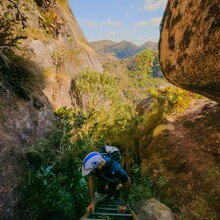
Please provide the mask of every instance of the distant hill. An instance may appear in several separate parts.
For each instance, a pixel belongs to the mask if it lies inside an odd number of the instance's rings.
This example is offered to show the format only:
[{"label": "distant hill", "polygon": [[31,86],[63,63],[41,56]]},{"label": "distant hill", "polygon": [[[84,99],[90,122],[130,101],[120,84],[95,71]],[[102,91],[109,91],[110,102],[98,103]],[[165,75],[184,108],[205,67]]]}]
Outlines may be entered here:
[{"label": "distant hill", "polygon": [[125,40],[118,43],[112,41],[106,40],[102,40],[100,41],[90,42],[90,44],[95,51],[100,54],[103,53],[110,53],[114,55],[118,58],[122,59],[123,58],[130,58],[136,54],[144,50],[148,49],[153,50],[157,50],[158,44],[154,42],[150,41],[149,41],[144,44],[140,46],[137,46],[130,42],[126,41]]}]

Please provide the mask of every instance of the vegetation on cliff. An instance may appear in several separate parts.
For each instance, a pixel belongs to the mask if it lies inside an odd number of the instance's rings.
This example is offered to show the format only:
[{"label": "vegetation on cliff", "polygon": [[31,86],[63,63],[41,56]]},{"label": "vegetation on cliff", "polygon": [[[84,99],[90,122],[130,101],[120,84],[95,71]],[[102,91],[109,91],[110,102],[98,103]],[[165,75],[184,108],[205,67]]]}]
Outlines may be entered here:
[{"label": "vegetation on cliff", "polygon": [[[26,161],[25,154],[29,163],[23,171],[27,173],[20,185],[19,191],[21,198],[17,205],[15,215],[22,219],[77,219],[83,213],[88,202],[88,193],[86,177],[82,177],[80,170],[82,161],[85,155],[93,150],[97,150],[104,144],[116,145],[121,150],[123,157],[122,163],[132,178],[132,188],[129,201],[134,206],[136,201],[153,197],[157,198],[177,212],[180,219],[208,219],[217,220],[220,214],[218,205],[220,201],[219,180],[220,173],[219,166],[219,106],[208,103],[202,99],[192,100],[197,96],[191,93],[168,84],[160,75],[158,56],[156,51],[138,49],[139,53],[130,60],[116,60],[111,57],[103,66],[106,71],[102,73],[89,69],[79,72],[78,67],[82,68],[83,64],[87,62],[94,64],[89,58],[89,54],[94,54],[82,35],[71,35],[72,30],[64,18],[66,14],[56,6],[58,2],[61,8],[65,6],[66,0],[30,0],[26,1],[14,0],[0,1],[1,16],[0,23],[0,90],[3,102],[7,104],[7,98],[13,96],[16,103],[9,107],[1,104],[1,120],[2,126],[0,132],[3,138],[3,155],[0,161],[4,160],[3,169],[18,166],[16,170],[20,170],[20,161]],[[50,103],[54,107],[67,105],[75,108],[62,107],[55,110],[56,119],[50,133],[45,135],[48,130],[39,123],[46,124],[48,114],[43,114],[48,110],[43,108],[45,103]],[[107,42],[118,56],[125,57],[126,53],[133,54],[137,52],[137,48],[133,46],[129,47],[127,42],[122,42],[119,46],[111,42]],[[12,196],[18,178],[10,178],[11,182],[7,181],[9,175],[5,172],[3,176],[0,189],[1,193],[6,191]],[[188,108],[193,102],[202,103],[200,109]],[[32,135],[39,130],[42,138],[28,147],[39,136]],[[49,99],[41,104],[44,89]],[[11,215],[6,207],[0,206],[2,210]],[[13,199],[3,197],[5,204]],[[32,43],[32,48],[25,47],[26,43]],[[59,37],[63,37],[63,44],[58,41]],[[27,103],[31,105],[30,109],[24,107]],[[170,23],[178,22],[179,16]],[[13,119],[22,112],[21,118]],[[172,43],[174,38],[170,37],[168,41]],[[87,50],[86,56],[79,58]],[[11,171],[10,176],[17,176]],[[31,116],[26,115],[25,108]],[[67,95],[69,100],[64,102]],[[48,122],[53,120],[52,115]],[[42,64],[41,68],[36,63]],[[52,107],[48,109],[52,113]]]},{"label": "vegetation on cliff", "polygon": [[[86,178],[81,175],[80,170],[82,161],[85,155],[91,151],[98,150],[104,144],[113,144],[120,148],[123,155],[122,165],[124,165],[132,177],[133,181],[133,185],[130,200],[131,204],[140,199],[145,199],[153,196],[162,199],[159,188],[166,184],[166,179],[159,177],[153,181],[150,175],[145,175],[144,180],[140,184],[140,179],[144,170],[138,164],[142,160],[137,149],[141,147],[140,139],[147,135],[152,136],[152,129],[148,130],[150,124],[154,127],[155,123],[146,119],[142,114],[138,115],[133,102],[125,97],[119,86],[118,81],[112,76],[107,73],[99,73],[88,69],[78,74],[74,79],[75,91],[82,99],[86,97],[87,107],[77,109],[67,108],[61,108],[56,110],[57,119],[53,129],[46,139],[42,139],[30,148],[27,157],[31,166],[28,174],[21,187],[23,194],[23,198],[18,205],[18,210],[23,217],[27,219],[34,218],[50,218],[55,217],[71,219],[78,219],[84,211],[89,199],[87,189]],[[168,98],[175,92],[167,88],[162,93],[158,91],[151,95],[157,98],[160,102],[159,106],[163,105],[159,114],[153,112],[148,114],[148,119],[154,118],[158,121],[162,120],[163,116],[177,109],[177,102],[182,108],[181,99]],[[175,94],[179,97],[186,97],[184,93],[179,92]],[[162,95],[166,92],[167,96]]]}]

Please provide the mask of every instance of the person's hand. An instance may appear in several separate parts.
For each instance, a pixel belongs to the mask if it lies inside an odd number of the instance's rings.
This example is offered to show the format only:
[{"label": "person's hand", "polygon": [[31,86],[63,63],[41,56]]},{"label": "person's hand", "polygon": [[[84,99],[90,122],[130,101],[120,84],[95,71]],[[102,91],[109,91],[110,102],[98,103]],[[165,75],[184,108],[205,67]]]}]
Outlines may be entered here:
[{"label": "person's hand", "polygon": [[122,184],[118,184],[116,188],[116,190],[118,190],[122,189]]},{"label": "person's hand", "polygon": [[95,208],[95,204],[93,203],[92,203],[87,207],[86,211],[88,212],[92,211],[90,212],[94,212]]},{"label": "person's hand", "polygon": [[125,205],[119,205],[118,208],[118,213],[125,213],[127,209],[127,206]]}]

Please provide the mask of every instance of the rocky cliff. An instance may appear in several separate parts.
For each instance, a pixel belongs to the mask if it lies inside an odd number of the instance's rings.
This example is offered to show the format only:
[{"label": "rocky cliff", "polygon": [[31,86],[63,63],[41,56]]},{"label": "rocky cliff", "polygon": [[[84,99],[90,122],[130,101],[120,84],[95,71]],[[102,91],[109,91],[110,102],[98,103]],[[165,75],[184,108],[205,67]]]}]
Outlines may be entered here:
[{"label": "rocky cliff", "polygon": [[90,68],[102,72],[102,67],[98,60],[97,55],[89,45],[78,24],[70,8],[68,1],[64,0],[55,1],[53,0],[31,0],[27,1],[23,0],[6,0],[0,2],[0,101],[0,132],[1,136],[0,141],[0,219],[10,219],[15,218],[13,214],[16,202],[19,196],[18,185],[20,179],[27,165],[25,151],[30,145],[38,139],[44,137],[50,129],[54,119],[53,109],[62,106],[75,106],[77,97],[74,92],[74,76],[81,70],[85,68]]},{"label": "rocky cliff", "polygon": [[160,54],[160,62],[162,71],[164,75],[171,83],[186,89],[203,95],[209,98],[220,102],[220,62],[219,55],[220,47],[219,43],[220,33],[220,25],[219,2],[218,0],[208,1],[209,0],[187,1],[178,1],[174,0],[172,1],[168,1],[162,22],[161,29],[161,34],[159,46]]},{"label": "rocky cliff", "polygon": [[[156,187],[158,187],[160,195],[178,215],[178,219],[196,220],[203,219],[219,219],[220,214],[219,210],[220,194],[219,182],[220,174],[219,160],[220,158],[220,137],[219,133],[220,125],[220,107],[218,103],[205,99],[194,99],[188,106],[184,113],[172,114],[165,120],[157,116],[161,113],[155,109],[153,113],[150,104],[150,100],[145,101],[146,106],[142,105],[139,111],[143,108],[145,117],[153,120],[153,124],[147,124],[145,131],[145,141],[139,139],[139,146],[143,169],[144,169],[143,176],[150,173]],[[161,120],[155,120],[156,118]]]}]

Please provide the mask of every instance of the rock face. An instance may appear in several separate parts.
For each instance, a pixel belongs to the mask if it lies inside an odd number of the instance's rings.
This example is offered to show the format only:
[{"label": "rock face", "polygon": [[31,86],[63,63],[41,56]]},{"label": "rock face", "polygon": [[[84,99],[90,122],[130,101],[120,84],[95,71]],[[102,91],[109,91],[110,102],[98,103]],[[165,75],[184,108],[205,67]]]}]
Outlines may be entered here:
[{"label": "rock face", "polygon": [[[45,28],[42,16],[46,16],[44,10],[49,10],[51,14],[55,17],[51,22],[50,26],[46,28],[47,36],[45,40],[41,36],[33,39],[30,36],[27,40],[23,41],[23,45],[30,51],[34,59],[44,70],[47,82],[44,92],[54,107],[65,106],[69,107],[75,105],[75,98],[71,94],[72,87],[71,81],[77,73],[83,69],[90,68],[99,72],[103,71],[102,67],[94,50],[91,48],[79,26],[70,8],[68,1],[62,1],[63,3],[59,3],[61,1],[57,1],[54,5],[42,10],[36,10],[36,8],[32,6],[32,10],[38,12],[34,15],[29,14],[26,16],[31,17],[31,22],[26,24],[31,28],[40,29]],[[38,21],[41,25],[35,23],[32,21]]]},{"label": "rock face", "polygon": [[1,87],[0,90],[0,128],[0,191],[0,219],[16,219],[13,215],[15,205],[19,197],[19,192],[18,188],[19,182],[26,171],[28,164],[26,160],[25,151],[36,139],[44,137],[49,131],[54,119],[54,116],[52,107],[46,96],[42,94],[41,107],[39,108],[35,105],[33,100],[27,101],[23,100],[8,89],[3,90]]},{"label": "rock face", "polygon": [[[199,220],[204,218],[207,219],[219,219],[220,214],[219,210],[220,196],[219,180],[220,176],[220,169],[219,165],[220,157],[220,135],[219,131],[220,127],[220,105],[217,103],[208,99],[194,99],[184,112],[176,117],[175,114],[167,118],[168,121],[164,121],[158,127],[154,123],[155,128],[153,132],[153,137],[145,150],[140,154],[143,167],[147,167],[147,172],[149,172],[156,186],[162,180],[161,184],[158,189],[163,198],[166,198],[172,206],[170,208],[175,207],[179,209],[178,215],[180,219]],[[162,124],[163,129],[159,129]]]},{"label": "rock face", "polygon": [[220,49],[220,45],[219,41],[220,37],[220,24],[219,1],[217,0],[210,1],[206,0],[190,1],[185,1],[169,0],[167,5],[162,22],[159,47],[160,55],[160,63],[163,74],[170,82],[185,89],[205,96],[213,100],[220,102],[220,58],[219,53]]},{"label": "rock face", "polygon": [[139,219],[142,220],[174,220],[176,219],[172,211],[166,206],[161,203],[157,200],[153,199],[150,199],[145,202],[144,203],[138,214]]},{"label": "rock face", "polygon": [[[43,1],[31,0],[28,1],[22,0],[11,1],[0,1],[0,219],[16,219],[14,213],[15,209],[15,205],[19,197],[18,185],[24,174],[28,165],[25,153],[28,147],[38,139],[45,137],[52,125],[54,118],[54,108],[65,106],[72,106],[77,105],[77,94],[74,93],[74,77],[81,69],[88,68],[101,72],[102,68],[96,54],[89,45],[78,24],[71,10],[67,0],[50,1],[52,0]],[[34,62],[38,69],[41,69],[42,80],[45,82],[43,87],[36,86],[35,95],[25,93],[22,86],[26,85],[26,89],[33,91],[33,89],[39,82],[32,79],[25,84],[21,72],[15,77],[9,67],[14,62],[8,57],[11,62],[6,65],[5,51],[4,46],[12,47],[14,43],[13,39],[19,38],[20,31],[22,35],[19,45],[20,49],[16,54],[24,59],[26,56]],[[30,64],[25,62],[26,66]]]},{"label": "rock face", "polygon": [[[41,67],[47,82],[44,91],[53,107],[66,106],[72,106],[75,102],[74,97],[71,96],[71,82],[78,72],[83,69],[90,68],[99,72],[103,71],[102,67],[96,54],[87,41],[76,20],[67,0],[53,1],[52,0],[44,1],[30,0],[32,1],[18,0],[20,1],[8,1],[0,2],[0,17],[3,18],[9,13],[9,23],[4,22],[11,26],[11,32],[14,31],[14,37],[19,33],[13,30],[20,30],[22,38],[19,45],[20,49],[19,54],[21,56],[27,56],[33,60],[39,67]],[[62,96],[66,98],[58,98]],[[0,41],[0,46],[3,45]]]}]

